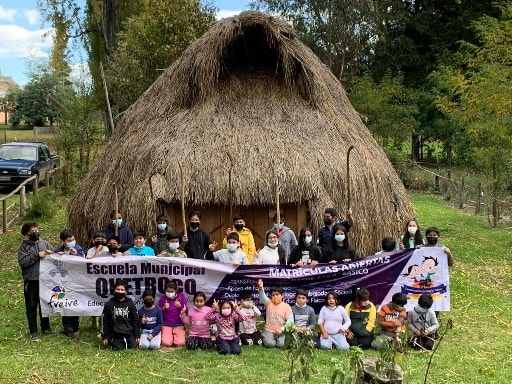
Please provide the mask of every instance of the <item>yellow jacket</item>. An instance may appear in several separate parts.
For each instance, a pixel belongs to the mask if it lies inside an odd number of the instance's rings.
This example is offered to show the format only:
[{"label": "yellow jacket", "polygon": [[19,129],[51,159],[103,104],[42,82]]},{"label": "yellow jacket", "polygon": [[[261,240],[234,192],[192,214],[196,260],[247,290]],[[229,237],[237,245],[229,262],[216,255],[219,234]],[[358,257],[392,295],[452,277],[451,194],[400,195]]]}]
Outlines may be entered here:
[{"label": "yellow jacket", "polygon": [[[245,254],[247,255],[248,263],[252,265],[255,251],[256,250],[255,245],[254,238],[251,231],[245,227],[240,231],[233,229],[234,233],[235,232],[239,235],[240,247]],[[227,241],[225,237],[223,240],[223,248],[227,248]]]}]

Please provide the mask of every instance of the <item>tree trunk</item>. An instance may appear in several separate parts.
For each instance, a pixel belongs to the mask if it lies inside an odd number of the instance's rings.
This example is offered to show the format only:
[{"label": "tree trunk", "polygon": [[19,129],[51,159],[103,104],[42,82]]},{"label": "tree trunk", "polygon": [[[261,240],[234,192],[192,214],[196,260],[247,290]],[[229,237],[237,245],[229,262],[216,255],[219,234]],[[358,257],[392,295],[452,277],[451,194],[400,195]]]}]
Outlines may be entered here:
[{"label": "tree trunk", "polygon": [[420,135],[414,132],[411,136],[411,160],[415,161],[419,161],[421,160],[421,156],[420,151],[421,147],[420,143],[421,139]]}]

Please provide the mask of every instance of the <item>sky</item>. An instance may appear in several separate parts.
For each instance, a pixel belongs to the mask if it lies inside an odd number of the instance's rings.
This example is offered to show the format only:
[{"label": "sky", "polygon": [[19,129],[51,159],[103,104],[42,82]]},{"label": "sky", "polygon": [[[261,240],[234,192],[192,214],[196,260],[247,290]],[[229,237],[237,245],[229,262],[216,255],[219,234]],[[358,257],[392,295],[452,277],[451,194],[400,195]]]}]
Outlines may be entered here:
[{"label": "sky", "polygon": [[[35,60],[48,58],[52,46],[51,35],[51,29],[49,25],[42,25],[42,21],[36,6],[38,0],[0,0],[0,68],[2,76],[10,76],[22,87],[27,81],[27,74],[30,62]],[[218,9],[217,15],[218,19],[231,16],[249,8],[250,0],[212,0],[213,6]],[[83,65],[78,57],[72,67],[77,70]]]}]

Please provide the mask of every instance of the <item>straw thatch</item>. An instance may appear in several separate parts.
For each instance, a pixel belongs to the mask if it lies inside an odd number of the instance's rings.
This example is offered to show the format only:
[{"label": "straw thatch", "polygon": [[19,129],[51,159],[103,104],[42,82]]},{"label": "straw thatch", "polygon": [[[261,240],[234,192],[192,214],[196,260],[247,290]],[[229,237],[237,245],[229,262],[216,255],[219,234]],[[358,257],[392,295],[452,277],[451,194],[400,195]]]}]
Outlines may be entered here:
[{"label": "straw thatch", "polygon": [[350,157],[351,205],[357,222],[352,235],[359,253],[368,253],[379,248],[382,237],[397,234],[397,224],[391,201],[396,202],[404,219],[412,215],[412,208],[404,188],[392,166],[351,105],[341,84],[325,65],[302,43],[295,37],[293,29],[286,23],[268,15],[251,11],[217,22],[206,33],[184,52],[183,56],[162,74],[155,82],[127,111],[93,169],[83,181],[69,205],[70,225],[81,239],[89,232],[104,225],[113,206],[113,183],[119,188],[119,206],[132,228],[152,227],[156,198],[173,204],[180,200],[181,180],[178,163],[183,163],[186,207],[213,205],[230,206],[229,172],[231,155],[235,163],[232,170],[233,186],[232,197],[234,206],[271,206],[275,204],[276,179],[280,180],[280,203],[307,203],[311,213],[311,226],[321,226],[325,207],[335,207],[343,213],[347,207],[347,184],[346,161],[348,146],[355,145]]}]

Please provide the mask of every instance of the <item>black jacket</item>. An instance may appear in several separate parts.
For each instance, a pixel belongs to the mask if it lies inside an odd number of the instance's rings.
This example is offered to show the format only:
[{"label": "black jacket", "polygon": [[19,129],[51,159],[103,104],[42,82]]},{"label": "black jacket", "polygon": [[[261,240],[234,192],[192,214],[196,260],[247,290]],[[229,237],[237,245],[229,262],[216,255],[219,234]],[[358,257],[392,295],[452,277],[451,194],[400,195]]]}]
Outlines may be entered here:
[{"label": "black jacket", "polygon": [[140,336],[140,326],[138,314],[136,306],[130,298],[126,297],[123,301],[120,301],[115,298],[111,298],[106,304],[103,310],[102,320],[103,328],[102,338],[104,339],[113,338],[120,338],[133,335],[137,338]]}]

